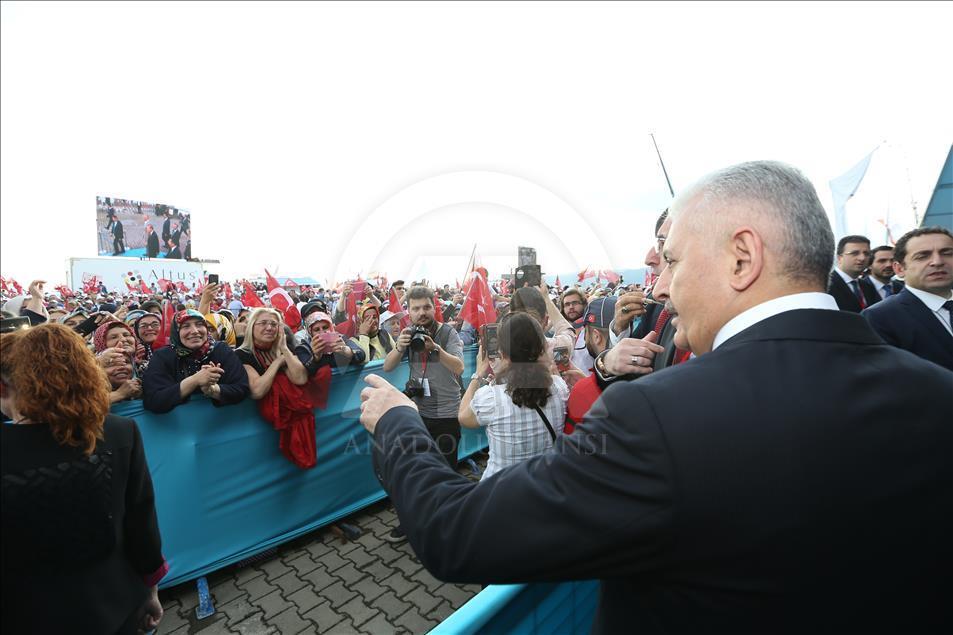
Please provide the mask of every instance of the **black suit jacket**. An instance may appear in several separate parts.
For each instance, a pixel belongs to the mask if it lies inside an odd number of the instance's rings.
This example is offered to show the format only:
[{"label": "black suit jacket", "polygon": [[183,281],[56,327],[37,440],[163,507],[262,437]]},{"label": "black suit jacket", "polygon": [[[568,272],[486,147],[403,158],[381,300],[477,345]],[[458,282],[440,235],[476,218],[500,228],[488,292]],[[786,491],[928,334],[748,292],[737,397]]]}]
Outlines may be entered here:
[{"label": "black suit jacket", "polygon": [[78,448],[56,442],[48,425],[2,425],[3,521],[3,600],[2,623],[4,633],[115,633],[146,598],[147,590],[143,578],[156,572],[163,563],[152,483],[140,434],[133,420],[108,414],[94,454],[86,458]]},{"label": "black suit jacket", "polygon": [[889,297],[884,301],[863,311],[862,315],[886,343],[901,348],[953,371],[953,339],[929,308],[905,287],[898,295]]},{"label": "black suit jacket", "polygon": [[[860,313],[862,309],[858,300],[851,287],[847,285],[837,272],[832,270],[829,277],[828,294],[834,297],[840,310]],[[878,302],[882,299],[880,295],[870,282],[863,278],[858,279],[858,280],[866,301],[866,306],[869,307]]]},{"label": "black suit jacket", "polygon": [[[377,424],[373,454],[375,469],[421,562],[438,578],[458,582],[506,583],[601,578],[600,601],[594,631],[610,633],[924,632],[953,630],[953,460],[953,405],[947,397],[953,373],[882,342],[859,315],[829,310],[795,310],[769,318],[732,337],[715,351],[632,382],[614,384],[599,399],[573,435],[560,435],[553,450],[473,483],[449,469],[413,408],[393,408]],[[889,390],[880,390],[876,377],[890,377]]]},{"label": "black suit jacket", "polygon": [[159,247],[159,241],[158,237],[154,231],[148,236],[147,243],[147,257],[154,258],[158,256],[160,250]]}]

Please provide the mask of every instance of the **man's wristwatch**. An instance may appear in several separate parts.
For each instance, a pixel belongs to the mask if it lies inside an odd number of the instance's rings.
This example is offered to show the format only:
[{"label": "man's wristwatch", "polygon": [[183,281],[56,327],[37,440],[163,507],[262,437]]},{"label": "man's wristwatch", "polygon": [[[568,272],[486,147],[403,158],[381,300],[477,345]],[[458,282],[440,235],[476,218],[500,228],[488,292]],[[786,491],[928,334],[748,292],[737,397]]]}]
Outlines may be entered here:
[{"label": "man's wristwatch", "polygon": [[478,373],[474,373],[471,377],[471,381],[477,380],[480,388],[481,387],[488,385],[489,381],[485,378],[480,376]]},{"label": "man's wristwatch", "polygon": [[598,355],[595,360],[594,367],[595,370],[603,380],[609,380],[616,377],[606,369],[604,360],[608,352],[608,349]]}]

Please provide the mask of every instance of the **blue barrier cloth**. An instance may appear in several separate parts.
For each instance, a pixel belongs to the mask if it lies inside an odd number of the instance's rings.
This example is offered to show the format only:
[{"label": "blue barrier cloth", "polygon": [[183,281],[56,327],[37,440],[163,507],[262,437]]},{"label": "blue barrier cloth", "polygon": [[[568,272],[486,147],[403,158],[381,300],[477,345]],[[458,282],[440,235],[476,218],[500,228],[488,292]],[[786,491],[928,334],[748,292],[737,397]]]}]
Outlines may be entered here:
[{"label": "blue barrier cloth", "polygon": [[[346,372],[334,371],[326,410],[316,409],[317,466],[307,471],[296,467],[279,453],[278,432],[259,415],[256,402],[249,399],[236,405],[216,408],[205,397],[197,397],[161,416],[143,410],[141,401],[119,403],[112,409],[115,414],[134,418],[140,428],[156,495],[156,506],[165,555],[171,570],[159,587],[167,587],[191,580],[249,557],[346,516],[386,496],[373,473],[370,454],[372,439],[359,422],[360,391],[367,385],[361,379],[371,373],[380,375],[402,390],[409,374],[406,362],[390,373],[383,373],[380,360]],[[464,457],[487,447],[484,429],[463,429],[458,456]],[[475,348],[465,350],[465,379],[474,372]]]},{"label": "blue barrier cloth", "polygon": [[431,631],[430,635],[458,635],[549,634],[553,633],[582,635],[590,632],[598,599],[599,581],[592,580],[558,583],[544,583],[488,586]]}]

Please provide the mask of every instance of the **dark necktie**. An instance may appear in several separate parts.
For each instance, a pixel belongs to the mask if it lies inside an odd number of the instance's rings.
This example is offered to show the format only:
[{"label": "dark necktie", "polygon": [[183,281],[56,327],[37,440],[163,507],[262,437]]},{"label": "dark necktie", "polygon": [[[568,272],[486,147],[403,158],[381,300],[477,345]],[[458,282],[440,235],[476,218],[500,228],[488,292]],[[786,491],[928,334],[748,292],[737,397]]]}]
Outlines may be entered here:
[{"label": "dark necktie", "polygon": [[892,286],[891,283],[888,283],[883,286],[884,294],[884,298],[891,296],[893,294],[892,290]]},{"label": "dark necktie", "polygon": [[949,312],[949,320],[951,324],[951,328],[953,328],[953,300],[948,300],[941,306]]},{"label": "dark necktie", "polygon": [[864,296],[859,284],[858,280],[852,280],[850,283],[853,289],[854,293],[857,298],[859,303],[862,310],[866,308],[866,304]]}]

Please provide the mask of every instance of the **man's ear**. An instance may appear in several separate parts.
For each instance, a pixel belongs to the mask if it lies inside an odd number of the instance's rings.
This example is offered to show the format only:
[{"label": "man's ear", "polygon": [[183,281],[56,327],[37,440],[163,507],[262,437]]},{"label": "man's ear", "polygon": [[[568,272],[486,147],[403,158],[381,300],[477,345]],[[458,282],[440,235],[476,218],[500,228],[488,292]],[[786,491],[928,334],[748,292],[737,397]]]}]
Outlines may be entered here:
[{"label": "man's ear", "polygon": [[760,235],[753,229],[749,227],[740,227],[733,232],[729,240],[729,250],[732,260],[732,270],[729,284],[735,291],[742,292],[749,288],[760,276],[764,267],[764,247]]},{"label": "man's ear", "polygon": [[904,265],[900,262],[893,260],[892,263],[893,270],[896,275],[902,278],[904,277],[905,269]]}]

